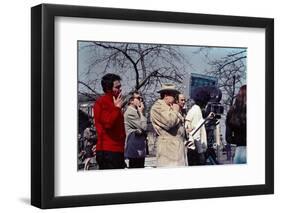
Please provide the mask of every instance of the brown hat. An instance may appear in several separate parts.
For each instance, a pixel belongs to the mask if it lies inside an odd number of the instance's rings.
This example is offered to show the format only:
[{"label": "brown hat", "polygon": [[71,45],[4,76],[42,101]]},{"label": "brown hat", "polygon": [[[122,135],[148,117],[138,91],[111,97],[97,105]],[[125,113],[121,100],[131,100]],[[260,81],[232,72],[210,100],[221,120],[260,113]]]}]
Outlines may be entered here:
[{"label": "brown hat", "polygon": [[163,84],[161,85],[161,89],[158,91],[156,92],[161,93],[162,93],[167,91],[176,93],[180,93],[176,88],[174,84],[168,83]]}]

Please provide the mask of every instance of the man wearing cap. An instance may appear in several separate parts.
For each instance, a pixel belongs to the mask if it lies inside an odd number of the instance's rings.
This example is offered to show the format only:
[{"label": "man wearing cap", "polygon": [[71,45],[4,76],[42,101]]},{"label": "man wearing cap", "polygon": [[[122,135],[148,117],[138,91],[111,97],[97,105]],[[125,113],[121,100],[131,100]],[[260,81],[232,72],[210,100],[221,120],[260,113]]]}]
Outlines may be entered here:
[{"label": "man wearing cap", "polygon": [[151,109],[151,121],[154,129],[158,136],[156,141],[157,145],[157,167],[182,166],[186,166],[186,161],[184,145],[184,126],[183,124],[184,120],[183,116],[179,112],[180,108],[178,104],[175,103],[175,99],[176,95],[180,93],[173,84],[163,84],[161,88],[158,92],[160,95],[160,99],[156,101],[153,105]]}]

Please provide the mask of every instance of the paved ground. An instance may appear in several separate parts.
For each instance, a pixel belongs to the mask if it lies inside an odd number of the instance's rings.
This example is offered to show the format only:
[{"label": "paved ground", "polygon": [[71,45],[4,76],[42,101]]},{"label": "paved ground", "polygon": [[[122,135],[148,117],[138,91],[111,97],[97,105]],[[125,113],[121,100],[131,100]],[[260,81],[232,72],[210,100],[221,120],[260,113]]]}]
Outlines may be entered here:
[{"label": "paved ground", "polygon": [[[233,155],[235,151],[235,146],[232,146],[231,148],[231,152],[226,153],[226,149],[221,148],[218,150],[216,150],[216,153],[218,157],[217,159],[220,165],[231,164],[232,162]],[[148,155],[145,159],[145,167],[148,168],[156,168],[156,159],[155,155]],[[89,168],[90,170],[94,170],[97,169],[97,166],[94,158],[91,161],[92,163]],[[78,165],[79,169],[77,170],[83,170],[84,168],[83,162],[79,161],[78,160]],[[212,164],[210,161],[210,160],[207,159],[207,164]]]},{"label": "paved ground", "polygon": [[[220,165],[231,164],[232,164],[232,161],[233,155],[235,151],[235,146],[232,146],[231,148],[231,152],[226,153],[226,149],[221,148],[218,150],[216,150],[216,154],[218,158],[217,159]],[[156,166],[156,157],[154,156],[147,156],[145,160],[145,167],[155,168]],[[211,164],[210,160],[207,160],[207,164]]]}]

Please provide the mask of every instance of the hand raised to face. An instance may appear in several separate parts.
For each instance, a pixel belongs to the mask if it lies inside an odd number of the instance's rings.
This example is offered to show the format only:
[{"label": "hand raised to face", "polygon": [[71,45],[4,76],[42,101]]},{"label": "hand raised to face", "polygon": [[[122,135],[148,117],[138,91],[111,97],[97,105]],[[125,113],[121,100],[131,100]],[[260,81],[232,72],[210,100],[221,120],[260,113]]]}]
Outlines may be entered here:
[{"label": "hand raised to face", "polygon": [[138,107],[139,112],[143,112],[144,108],[144,106],[143,102],[140,102],[140,103]]},{"label": "hand raised to face", "polygon": [[176,111],[179,112],[179,108],[180,109],[178,104],[174,104],[176,103],[172,104],[173,111],[174,110]]},{"label": "hand raised to face", "polygon": [[122,94],[120,93],[117,97],[116,99],[113,95],[113,101],[115,106],[119,108],[122,108],[123,102]]}]

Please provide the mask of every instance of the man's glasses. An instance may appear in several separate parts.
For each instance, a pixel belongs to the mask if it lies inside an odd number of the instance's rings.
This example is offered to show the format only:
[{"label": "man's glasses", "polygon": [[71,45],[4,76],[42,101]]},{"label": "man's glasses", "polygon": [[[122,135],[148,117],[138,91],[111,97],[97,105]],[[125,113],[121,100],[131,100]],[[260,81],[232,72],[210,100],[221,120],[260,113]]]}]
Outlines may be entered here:
[{"label": "man's glasses", "polygon": [[141,97],[135,97],[133,98],[140,100],[138,101],[143,101],[143,98]]}]

